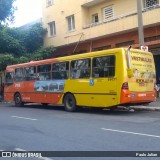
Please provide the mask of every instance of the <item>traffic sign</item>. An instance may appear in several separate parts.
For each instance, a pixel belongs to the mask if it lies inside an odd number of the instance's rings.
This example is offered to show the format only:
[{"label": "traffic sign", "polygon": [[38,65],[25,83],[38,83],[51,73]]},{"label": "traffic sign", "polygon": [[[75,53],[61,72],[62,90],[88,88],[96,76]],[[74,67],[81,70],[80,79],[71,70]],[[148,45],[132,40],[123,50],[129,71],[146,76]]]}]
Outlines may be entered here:
[{"label": "traffic sign", "polygon": [[148,52],[148,46],[141,46],[141,50]]}]

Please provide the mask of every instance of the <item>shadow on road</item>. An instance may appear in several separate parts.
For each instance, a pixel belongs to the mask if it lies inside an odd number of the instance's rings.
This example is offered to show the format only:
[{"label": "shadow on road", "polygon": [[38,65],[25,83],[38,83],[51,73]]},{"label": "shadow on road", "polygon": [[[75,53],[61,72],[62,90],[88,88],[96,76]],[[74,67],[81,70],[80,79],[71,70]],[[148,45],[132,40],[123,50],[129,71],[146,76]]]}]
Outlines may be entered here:
[{"label": "shadow on road", "polygon": [[[132,115],[136,114],[137,115],[139,113],[146,112],[144,111],[134,111],[133,109],[131,110],[124,110],[120,109],[112,110],[105,108],[107,109],[98,108],[82,107],[78,107],[76,111],[77,112],[72,112],[72,114],[77,114],[81,113],[86,114],[91,114],[108,115]],[[22,107],[17,107],[13,104],[9,104],[11,105],[8,105],[8,107],[21,108],[32,109],[49,110],[54,111],[58,111],[66,113],[70,113],[65,111],[64,106],[60,105],[61,106],[54,105],[50,105],[44,106],[40,104],[26,104]]]}]

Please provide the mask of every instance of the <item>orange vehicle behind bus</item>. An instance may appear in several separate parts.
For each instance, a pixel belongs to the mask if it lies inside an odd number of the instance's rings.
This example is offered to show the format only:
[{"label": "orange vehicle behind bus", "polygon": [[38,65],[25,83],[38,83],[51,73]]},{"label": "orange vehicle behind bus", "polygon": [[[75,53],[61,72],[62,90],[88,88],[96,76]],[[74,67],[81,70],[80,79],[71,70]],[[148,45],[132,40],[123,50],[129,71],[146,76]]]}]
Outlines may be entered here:
[{"label": "orange vehicle behind bus", "polygon": [[7,66],[6,71],[6,78],[4,92],[5,101],[15,101],[15,106],[21,106],[26,103],[40,103],[45,105],[50,104],[64,104],[66,111],[76,111],[77,106],[94,107],[111,107],[121,105],[125,105],[149,103],[156,100],[156,96],[154,88],[155,82],[155,66],[152,53],[135,49],[118,48],[114,49],[106,50],[82,54],[50,59],[37,61],[32,61],[27,63]]}]

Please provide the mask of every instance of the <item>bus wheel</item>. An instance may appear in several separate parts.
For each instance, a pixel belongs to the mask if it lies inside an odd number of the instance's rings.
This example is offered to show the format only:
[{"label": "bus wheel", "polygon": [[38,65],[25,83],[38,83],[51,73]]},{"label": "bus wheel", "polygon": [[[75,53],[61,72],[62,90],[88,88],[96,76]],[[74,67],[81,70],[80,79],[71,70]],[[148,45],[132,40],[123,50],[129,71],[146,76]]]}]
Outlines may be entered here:
[{"label": "bus wheel", "polygon": [[64,106],[66,111],[71,112],[75,111],[76,109],[76,102],[75,97],[71,94],[67,94],[64,98]]},{"label": "bus wheel", "polygon": [[23,104],[21,96],[18,92],[14,97],[15,105],[16,107],[20,107],[24,105],[24,102]]}]

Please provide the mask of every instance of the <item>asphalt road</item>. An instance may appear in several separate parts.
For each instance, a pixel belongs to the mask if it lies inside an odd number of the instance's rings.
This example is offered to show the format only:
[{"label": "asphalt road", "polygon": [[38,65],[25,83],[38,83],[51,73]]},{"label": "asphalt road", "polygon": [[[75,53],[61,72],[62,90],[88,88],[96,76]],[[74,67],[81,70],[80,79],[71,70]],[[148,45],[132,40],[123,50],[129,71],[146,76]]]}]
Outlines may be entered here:
[{"label": "asphalt road", "polygon": [[[0,151],[160,151],[160,112],[146,111],[133,112],[127,111],[119,111],[111,112],[107,110],[103,110],[85,109],[80,110],[74,113],[69,113],[64,111],[63,107],[57,107],[53,106],[43,107],[39,105],[29,105],[22,107],[16,107],[12,104],[0,104]],[[136,159],[134,158],[70,158],[55,157],[46,159],[47,160],[60,160],[64,159],[68,160],[73,159],[83,159],[87,160],[94,159],[98,160],[105,159]],[[149,159],[159,159],[157,158],[146,158]],[[45,158],[36,158],[39,160]]]}]

